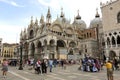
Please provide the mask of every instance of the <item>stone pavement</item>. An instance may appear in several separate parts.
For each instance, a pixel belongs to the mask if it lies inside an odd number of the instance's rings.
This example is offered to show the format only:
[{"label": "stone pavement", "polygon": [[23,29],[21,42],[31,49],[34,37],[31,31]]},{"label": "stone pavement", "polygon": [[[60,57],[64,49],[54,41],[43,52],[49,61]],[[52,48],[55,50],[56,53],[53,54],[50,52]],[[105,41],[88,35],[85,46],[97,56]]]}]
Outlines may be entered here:
[{"label": "stone pavement", "polygon": [[[78,65],[74,65],[72,66],[67,66],[67,69],[65,70],[60,67],[53,68],[53,72],[52,73],[48,72],[47,74],[41,74],[43,75],[39,74],[40,75],[36,74],[35,74],[34,70],[28,70],[28,67],[25,67],[24,70],[18,70],[18,67],[9,67],[9,71],[7,77],[8,78],[3,78],[1,74],[3,73],[0,71],[0,80],[107,80],[106,77],[106,69],[103,70],[99,72],[95,72],[91,73],[92,72],[87,72],[79,71],[77,68],[80,66]],[[120,80],[119,73],[120,75],[120,71],[114,71],[114,80]]]}]

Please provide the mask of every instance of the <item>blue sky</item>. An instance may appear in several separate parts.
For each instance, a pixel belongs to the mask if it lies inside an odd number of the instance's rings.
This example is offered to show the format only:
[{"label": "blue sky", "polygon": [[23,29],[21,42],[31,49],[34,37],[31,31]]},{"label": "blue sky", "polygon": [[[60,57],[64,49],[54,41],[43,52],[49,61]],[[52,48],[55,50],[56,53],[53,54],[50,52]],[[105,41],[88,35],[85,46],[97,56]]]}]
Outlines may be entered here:
[{"label": "blue sky", "polygon": [[83,20],[86,22],[87,26],[88,27],[91,20],[94,19],[96,12],[96,8],[98,8],[98,12],[99,12],[101,16],[100,6],[100,2],[106,3],[105,2],[108,0],[0,0],[0,38],[4,39],[3,40],[3,42],[12,43],[20,42],[19,41],[19,37],[21,30],[24,30],[28,25],[30,21],[32,15],[34,20],[37,18],[39,21],[42,13],[46,18],[46,16],[48,8],[49,6],[51,11],[52,16],[52,20],[53,20],[58,16],[56,15],[60,15],[61,9],[62,6],[63,10],[64,14],[65,12],[65,16],[67,19],[71,19],[72,22],[74,18],[77,14],[78,9],[79,11],[79,13]]}]

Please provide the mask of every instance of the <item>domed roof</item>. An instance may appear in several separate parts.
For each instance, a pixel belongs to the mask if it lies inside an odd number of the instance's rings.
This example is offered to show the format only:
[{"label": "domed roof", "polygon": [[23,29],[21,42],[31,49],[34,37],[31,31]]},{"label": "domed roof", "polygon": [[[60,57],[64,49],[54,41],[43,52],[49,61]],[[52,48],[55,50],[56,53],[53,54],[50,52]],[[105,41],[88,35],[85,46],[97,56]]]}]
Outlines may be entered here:
[{"label": "domed roof", "polygon": [[97,18],[93,19],[90,23],[90,27],[93,27],[91,26],[95,27],[93,26],[97,24],[102,24],[102,19],[100,18]]},{"label": "domed roof", "polygon": [[56,21],[62,23],[62,22],[66,23],[70,23],[70,20],[69,20],[64,17],[58,17],[58,15],[55,21],[56,23]]},{"label": "domed roof", "polygon": [[98,25],[102,25],[102,20],[99,15],[97,10],[95,17],[90,23],[90,28],[98,27],[96,26]]},{"label": "domed roof", "polygon": [[79,11],[78,14],[74,19],[73,25],[76,25],[78,27],[76,28],[82,29],[86,29],[86,24],[82,19],[81,21],[81,16],[79,15]]}]

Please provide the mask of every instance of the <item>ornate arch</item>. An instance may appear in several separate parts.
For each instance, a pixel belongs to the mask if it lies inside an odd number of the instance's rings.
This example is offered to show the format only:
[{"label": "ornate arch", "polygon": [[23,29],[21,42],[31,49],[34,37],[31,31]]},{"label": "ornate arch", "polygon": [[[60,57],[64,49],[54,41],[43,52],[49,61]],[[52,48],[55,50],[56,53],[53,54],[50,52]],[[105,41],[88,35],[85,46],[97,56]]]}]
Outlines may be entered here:
[{"label": "ornate arch", "polygon": [[74,32],[72,28],[70,27],[69,27],[64,31],[68,34],[73,34]]},{"label": "ornate arch", "polygon": [[69,47],[74,48],[76,47],[76,43],[73,41],[72,40],[69,44]]},{"label": "ornate arch", "polygon": [[31,29],[29,33],[29,37],[31,40],[34,36],[34,31],[32,30]]},{"label": "ornate arch", "polygon": [[43,45],[47,45],[47,40],[45,39],[43,43],[45,44]]},{"label": "ornate arch", "polygon": [[39,55],[42,51],[42,43],[38,40],[36,44],[37,44],[37,51]]},{"label": "ornate arch", "polygon": [[66,43],[62,40],[57,40],[57,46],[60,47],[66,47]]},{"label": "ornate arch", "polygon": [[50,30],[58,32],[63,32],[62,27],[58,24],[54,24],[50,29]]},{"label": "ornate arch", "polygon": [[120,12],[118,12],[117,17],[117,22],[120,23]]},{"label": "ornate arch", "polygon": [[55,44],[55,40],[53,39],[52,38],[49,42],[50,46],[54,46]]},{"label": "ornate arch", "polygon": [[30,50],[31,48],[31,52],[30,56],[33,57],[34,57],[35,51],[35,44],[32,42],[30,46],[31,46]]}]

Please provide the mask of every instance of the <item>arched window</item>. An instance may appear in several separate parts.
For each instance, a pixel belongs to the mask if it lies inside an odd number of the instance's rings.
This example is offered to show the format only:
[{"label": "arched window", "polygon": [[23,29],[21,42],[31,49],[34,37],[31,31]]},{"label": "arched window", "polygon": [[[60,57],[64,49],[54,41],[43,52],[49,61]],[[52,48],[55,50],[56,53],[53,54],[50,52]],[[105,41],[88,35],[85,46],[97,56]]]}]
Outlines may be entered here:
[{"label": "arched window", "polygon": [[34,37],[34,31],[32,29],[30,32],[30,39]]},{"label": "arched window", "polygon": [[120,11],[117,15],[117,22],[120,23]]},{"label": "arched window", "polygon": [[112,35],[112,45],[115,45],[115,39]]},{"label": "arched window", "polygon": [[120,36],[117,36],[117,44],[120,44]]}]

